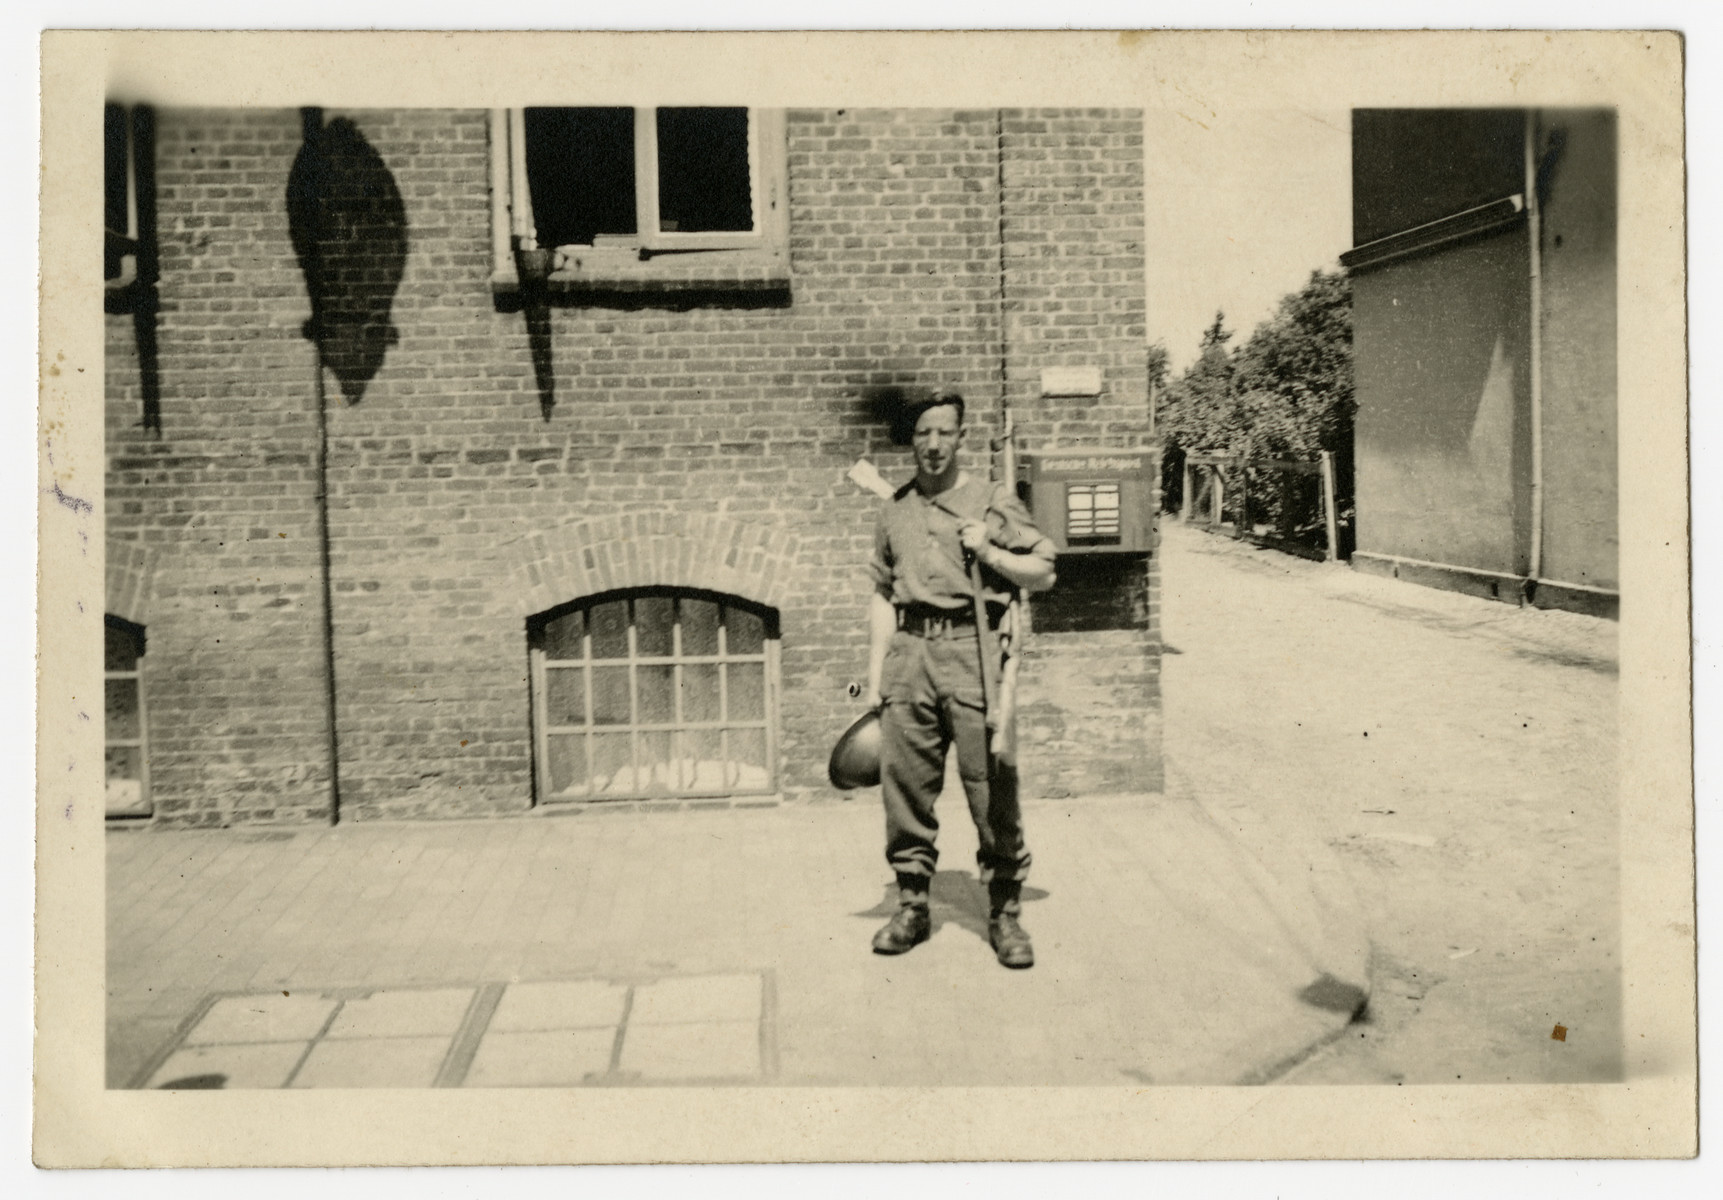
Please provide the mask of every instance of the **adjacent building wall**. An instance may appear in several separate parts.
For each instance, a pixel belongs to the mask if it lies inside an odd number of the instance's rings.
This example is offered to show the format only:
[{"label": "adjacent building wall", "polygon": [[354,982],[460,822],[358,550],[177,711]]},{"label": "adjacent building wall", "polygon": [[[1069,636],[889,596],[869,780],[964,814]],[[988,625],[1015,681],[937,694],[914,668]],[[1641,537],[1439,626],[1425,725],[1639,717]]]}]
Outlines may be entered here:
[{"label": "adjacent building wall", "polygon": [[1528,257],[1520,230],[1359,275],[1354,282],[1355,383],[1360,406],[1355,432],[1358,550],[1513,575],[1524,571],[1529,500],[1529,462],[1525,451],[1528,373]]},{"label": "adjacent building wall", "polygon": [[1616,251],[1616,140],[1614,111],[1545,109],[1539,116],[1543,137],[1551,155],[1542,224],[1543,345],[1542,349],[1545,515],[1542,577],[1547,581],[1618,590],[1618,549]]},{"label": "adjacent building wall", "polygon": [[[1613,612],[1616,586],[1615,175],[1614,113],[1600,110],[1428,110],[1356,110],[1353,123],[1354,249],[1342,258],[1354,273],[1358,543],[1353,566],[1504,599]],[[1536,206],[1527,201],[1528,164],[1536,180]]]}]

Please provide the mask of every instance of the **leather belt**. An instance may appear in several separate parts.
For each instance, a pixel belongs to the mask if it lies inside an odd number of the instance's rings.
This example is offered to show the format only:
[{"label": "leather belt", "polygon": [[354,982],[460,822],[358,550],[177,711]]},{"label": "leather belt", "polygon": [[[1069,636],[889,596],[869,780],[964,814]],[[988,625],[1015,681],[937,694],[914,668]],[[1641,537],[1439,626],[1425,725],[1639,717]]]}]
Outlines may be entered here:
[{"label": "leather belt", "polygon": [[976,632],[974,614],[966,610],[933,610],[914,608],[899,608],[898,613],[898,629],[911,635],[930,639],[974,637]]}]

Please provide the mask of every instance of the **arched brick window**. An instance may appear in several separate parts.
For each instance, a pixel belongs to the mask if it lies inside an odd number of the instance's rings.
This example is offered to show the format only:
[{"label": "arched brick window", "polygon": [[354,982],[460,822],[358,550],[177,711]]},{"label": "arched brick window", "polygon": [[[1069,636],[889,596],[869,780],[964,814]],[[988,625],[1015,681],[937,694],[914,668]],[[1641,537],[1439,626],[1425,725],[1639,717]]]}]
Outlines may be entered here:
[{"label": "arched brick window", "polygon": [[107,817],[147,817],[152,814],[148,776],[147,735],[142,690],[142,658],[145,647],[144,627],[110,614],[105,619],[104,676],[105,706],[105,809]]},{"label": "arched brick window", "polygon": [[689,589],[653,588],[610,592],[562,606],[528,619],[537,797],[540,804],[647,798],[735,796],[776,790],[778,623],[776,611],[731,596]]}]

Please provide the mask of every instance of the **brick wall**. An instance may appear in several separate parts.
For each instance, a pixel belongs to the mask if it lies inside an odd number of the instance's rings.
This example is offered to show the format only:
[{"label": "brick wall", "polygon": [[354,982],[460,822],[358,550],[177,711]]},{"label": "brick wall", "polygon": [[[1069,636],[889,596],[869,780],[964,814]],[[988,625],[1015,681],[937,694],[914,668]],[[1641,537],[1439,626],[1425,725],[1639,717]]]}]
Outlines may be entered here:
[{"label": "brick wall", "polygon": [[[524,315],[492,299],[487,117],[482,111],[361,111],[323,114],[349,118],[386,164],[407,210],[407,259],[390,317],[399,337],[355,405],[329,386],[329,507],[342,819],[518,813],[532,804],[526,617],[607,581],[689,569],[720,535],[747,556],[746,570],[700,583],[776,607],[782,620],[780,778],[789,799],[831,796],[823,771],[831,741],[855,713],[843,685],[865,674],[865,564],[877,502],[843,477],[858,456],[906,479],[908,454],[890,445],[875,399],[891,387],[952,381],[972,398],[981,448],[997,414],[1001,382],[1000,149],[1005,148],[1006,374],[1027,442],[1140,445],[1146,432],[1140,120],[1117,112],[1024,114],[938,110],[792,110],[787,119],[791,292],[785,307],[558,304],[549,311],[557,406],[542,418]],[[141,434],[128,318],[110,316],[110,537],[160,548],[148,657],[154,789],[162,816],[179,823],[314,817],[327,802],[317,570],[315,351],[299,330],[310,309],[288,235],[284,189],[301,134],[297,112],[158,113],[162,242],[162,438]],[[1025,695],[1091,708],[1158,705],[1154,631],[1141,628],[1051,635],[1025,669]],[[1040,365],[1101,362],[1107,391],[1093,402],[1038,398]],[[1119,748],[1153,713],[1099,734],[1125,776],[1157,783],[1158,744]],[[1035,726],[1048,747],[1082,746],[1087,719]],[[552,552],[593,567],[533,581],[530,564]],[[1124,684],[1120,653],[1141,664]]]},{"label": "brick wall", "polygon": [[1032,602],[1033,635],[1022,671],[1024,698],[1019,725],[1026,785],[1031,794],[1055,796],[1153,791],[1162,789],[1158,557],[1150,555],[1107,554],[1063,558],[1057,588]]},{"label": "brick wall", "polygon": [[308,820],[327,814],[329,793],[313,450],[316,416],[312,352],[298,331],[307,311],[282,209],[283,186],[298,143],[298,116],[291,111],[170,112],[158,121],[156,150],[160,255],[158,339],[163,437],[144,431],[133,318],[125,314],[107,316],[107,524],[109,540],[147,547],[155,564],[143,667],[144,700],[149,716],[152,793],[159,818],[175,824],[225,824],[237,820]]},{"label": "brick wall", "polygon": [[[1006,307],[1011,395],[1023,443],[1040,448],[1103,445],[1137,448],[1150,445],[1148,418],[1142,123],[1139,113],[1113,110],[1007,112],[1004,122]],[[1041,367],[1099,365],[1105,386],[1100,396],[1041,399],[1038,393]]]},{"label": "brick wall", "polygon": [[[1010,396],[1022,445],[1043,449],[1098,446],[1138,448],[1149,445],[1144,250],[1142,126],[1139,114],[1114,110],[1006,112],[1003,122],[1006,263],[1005,290]],[[1026,792],[1054,796],[1161,790],[1159,554],[1065,556],[1056,588],[1033,601],[1034,636],[1023,666],[1020,728]],[[1098,397],[1040,397],[1040,370],[1050,366],[1099,366],[1104,386]]]}]

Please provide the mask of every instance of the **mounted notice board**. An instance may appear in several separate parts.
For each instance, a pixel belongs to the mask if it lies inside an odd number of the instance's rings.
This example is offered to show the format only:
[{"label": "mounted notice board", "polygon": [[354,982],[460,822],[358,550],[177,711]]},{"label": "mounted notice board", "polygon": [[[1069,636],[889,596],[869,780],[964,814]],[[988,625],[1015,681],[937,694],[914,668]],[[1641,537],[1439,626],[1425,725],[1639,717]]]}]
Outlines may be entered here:
[{"label": "mounted notice board", "polygon": [[1040,451],[1020,456],[1019,480],[1027,485],[1027,501],[1039,528],[1054,541],[1060,554],[1119,553],[1146,553],[1154,548],[1155,499],[1159,472],[1159,453],[1152,449],[1109,449],[1105,447]]}]

